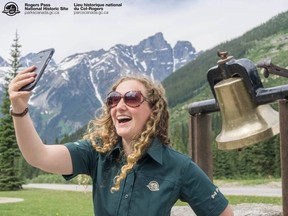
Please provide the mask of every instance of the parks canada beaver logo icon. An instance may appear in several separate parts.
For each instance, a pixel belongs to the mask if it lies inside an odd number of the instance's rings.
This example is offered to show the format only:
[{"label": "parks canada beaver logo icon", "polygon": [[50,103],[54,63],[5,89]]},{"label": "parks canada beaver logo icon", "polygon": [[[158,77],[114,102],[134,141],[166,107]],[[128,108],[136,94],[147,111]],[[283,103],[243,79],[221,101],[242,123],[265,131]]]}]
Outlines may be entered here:
[{"label": "parks canada beaver logo icon", "polygon": [[156,181],[150,181],[148,185],[146,186],[148,187],[150,191],[159,191],[160,190],[159,183]]},{"label": "parks canada beaver logo icon", "polygon": [[7,14],[9,16],[13,16],[21,12],[19,11],[18,6],[16,3],[12,2],[9,2],[5,4],[4,8],[5,9],[1,12]]}]

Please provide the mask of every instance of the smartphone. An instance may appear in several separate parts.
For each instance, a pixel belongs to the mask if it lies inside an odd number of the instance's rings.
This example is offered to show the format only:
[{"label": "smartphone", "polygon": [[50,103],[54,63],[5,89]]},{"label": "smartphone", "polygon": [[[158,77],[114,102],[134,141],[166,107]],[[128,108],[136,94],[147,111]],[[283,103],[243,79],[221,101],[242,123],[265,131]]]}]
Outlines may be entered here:
[{"label": "smartphone", "polygon": [[55,51],[53,48],[49,48],[51,49],[46,49],[39,52],[38,52],[33,60],[32,65],[35,65],[36,67],[37,68],[33,71],[36,73],[36,77],[34,81],[25,86],[24,86],[19,90],[22,91],[29,91],[33,90],[40,79],[47,66],[51,59]]}]

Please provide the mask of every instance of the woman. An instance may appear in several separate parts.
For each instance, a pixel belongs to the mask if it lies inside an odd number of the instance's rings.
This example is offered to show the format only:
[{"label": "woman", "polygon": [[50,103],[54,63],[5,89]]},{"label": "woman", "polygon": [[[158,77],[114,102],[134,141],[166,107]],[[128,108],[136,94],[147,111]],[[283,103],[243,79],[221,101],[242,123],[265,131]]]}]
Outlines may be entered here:
[{"label": "woman", "polygon": [[197,215],[233,215],[232,209],[225,198],[219,190],[189,157],[179,153],[169,147],[168,127],[169,115],[163,88],[144,77],[131,76],[122,78],[112,87],[112,91],[108,94],[106,102],[100,117],[92,121],[83,140],[62,145],[44,145],[35,129],[27,111],[28,102],[31,92],[17,91],[23,86],[35,80],[34,66],[20,72],[11,82],[9,86],[9,92],[12,108],[12,112],[17,140],[20,149],[27,162],[36,167],[48,172],[62,174],[66,179],[70,179],[79,174],[86,174],[92,177],[93,183],[93,198],[95,215],[108,216],[113,215],[149,216],[170,215],[171,208],[178,199],[188,202]]}]

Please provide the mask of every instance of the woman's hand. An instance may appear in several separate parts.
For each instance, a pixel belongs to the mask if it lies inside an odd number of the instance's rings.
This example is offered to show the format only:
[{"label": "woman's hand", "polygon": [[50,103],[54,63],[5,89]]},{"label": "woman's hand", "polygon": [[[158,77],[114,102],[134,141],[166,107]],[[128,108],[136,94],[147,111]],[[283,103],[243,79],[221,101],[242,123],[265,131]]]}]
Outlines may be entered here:
[{"label": "woman's hand", "polygon": [[8,92],[12,107],[14,112],[19,113],[23,112],[24,109],[27,108],[29,99],[31,95],[31,91],[19,91],[22,87],[34,81],[36,76],[35,72],[32,72],[37,68],[34,66],[32,66],[20,72],[13,78],[9,85]]}]

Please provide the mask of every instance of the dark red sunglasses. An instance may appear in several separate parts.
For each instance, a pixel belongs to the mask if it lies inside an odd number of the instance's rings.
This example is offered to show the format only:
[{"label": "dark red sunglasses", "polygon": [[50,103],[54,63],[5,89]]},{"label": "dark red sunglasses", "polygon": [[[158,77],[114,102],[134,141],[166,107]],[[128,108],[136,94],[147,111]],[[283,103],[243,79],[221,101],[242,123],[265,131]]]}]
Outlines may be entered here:
[{"label": "dark red sunglasses", "polygon": [[121,99],[122,97],[123,99],[125,104],[130,107],[138,107],[146,100],[147,102],[147,100],[140,91],[129,91],[127,92],[123,95],[120,93],[116,91],[112,91],[107,95],[106,102],[107,106],[110,108],[117,106]]}]

